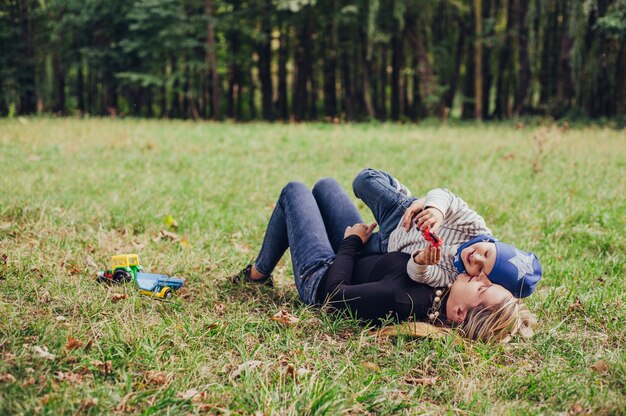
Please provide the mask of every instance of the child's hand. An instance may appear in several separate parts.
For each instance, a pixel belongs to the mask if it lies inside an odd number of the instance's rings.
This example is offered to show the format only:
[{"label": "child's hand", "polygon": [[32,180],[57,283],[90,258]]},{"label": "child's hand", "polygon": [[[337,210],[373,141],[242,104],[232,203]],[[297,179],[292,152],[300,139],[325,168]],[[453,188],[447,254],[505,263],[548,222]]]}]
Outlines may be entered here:
[{"label": "child's hand", "polygon": [[414,218],[423,208],[425,202],[425,198],[420,198],[420,199],[413,201],[411,205],[407,208],[402,218],[402,225],[405,230],[409,231]]},{"label": "child's hand", "polygon": [[421,230],[430,227],[432,231],[436,231],[440,227],[443,220],[443,213],[437,209],[432,207],[430,207],[425,209],[416,216],[416,227]]},{"label": "child's hand", "polygon": [[424,265],[431,265],[438,264],[440,260],[441,254],[441,247],[433,247],[432,245],[428,244],[425,249],[414,256],[414,260],[417,264]]},{"label": "child's hand", "polygon": [[369,225],[362,223],[358,223],[347,227],[344,233],[344,238],[345,238],[351,235],[355,235],[359,236],[364,244],[368,241],[374,229],[376,228],[377,224],[373,223]]}]

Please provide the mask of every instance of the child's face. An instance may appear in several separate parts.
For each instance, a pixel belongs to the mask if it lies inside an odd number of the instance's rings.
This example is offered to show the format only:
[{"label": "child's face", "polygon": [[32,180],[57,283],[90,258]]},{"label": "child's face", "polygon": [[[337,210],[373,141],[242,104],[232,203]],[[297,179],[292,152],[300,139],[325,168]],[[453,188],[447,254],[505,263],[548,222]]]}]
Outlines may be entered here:
[{"label": "child's face", "polygon": [[467,274],[471,276],[478,276],[482,273],[488,276],[494,266],[496,258],[497,250],[495,244],[491,242],[479,242],[469,246],[462,250],[461,255],[461,259],[464,265]]}]

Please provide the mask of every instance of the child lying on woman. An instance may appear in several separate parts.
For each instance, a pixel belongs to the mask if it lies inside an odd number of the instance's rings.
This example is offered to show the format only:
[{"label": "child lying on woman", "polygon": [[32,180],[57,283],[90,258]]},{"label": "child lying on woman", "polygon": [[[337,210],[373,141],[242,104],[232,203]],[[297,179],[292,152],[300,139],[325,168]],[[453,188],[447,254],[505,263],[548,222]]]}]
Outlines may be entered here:
[{"label": "child lying on woman", "polygon": [[[536,284],[543,274],[537,255],[522,251],[493,237],[483,218],[473,210],[459,197],[446,189],[438,188],[432,190],[422,199],[411,198],[409,190],[387,172],[371,169],[363,169],[353,181],[354,194],[364,201],[372,211],[380,227],[378,238],[371,238],[368,251],[400,251],[412,255],[407,264],[407,272],[412,280],[434,287],[444,287],[453,283],[461,272],[473,277],[483,276],[509,290],[515,297],[522,298],[533,293]],[[442,246],[435,247],[424,238],[423,230],[429,228],[443,240]]]}]

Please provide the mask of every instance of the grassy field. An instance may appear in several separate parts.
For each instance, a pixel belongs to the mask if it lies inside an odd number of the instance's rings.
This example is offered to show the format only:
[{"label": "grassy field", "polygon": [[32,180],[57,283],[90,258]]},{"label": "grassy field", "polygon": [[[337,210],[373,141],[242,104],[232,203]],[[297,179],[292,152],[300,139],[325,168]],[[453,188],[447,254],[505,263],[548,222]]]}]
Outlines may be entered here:
[{"label": "grassy field", "polygon": [[[174,414],[443,414],[623,414],[626,410],[626,197],[626,131],[595,127],[567,128],[557,125],[516,126],[512,124],[478,125],[307,125],[227,124],[129,120],[22,119],[0,121],[0,414],[90,414],[113,413]],[[254,257],[276,198],[285,182],[296,179],[312,186],[319,177],[334,176],[349,190],[353,176],[364,166],[390,170],[418,195],[434,187],[449,187],[483,215],[498,238],[539,254],[545,275],[527,304],[540,320],[533,339],[501,345],[397,337],[384,338],[359,323],[301,305],[293,284],[289,258],[285,257],[276,271],[276,289],[234,286],[228,279]],[[187,286],[169,303],[139,295],[133,286],[104,286],[93,279],[112,254],[138,252],[146,270],[185,277]],[[282,309],[300,318],[296,325],[285,325],[270,318]],[[366,219],[372,219],[362,204],[358,204]]]}]

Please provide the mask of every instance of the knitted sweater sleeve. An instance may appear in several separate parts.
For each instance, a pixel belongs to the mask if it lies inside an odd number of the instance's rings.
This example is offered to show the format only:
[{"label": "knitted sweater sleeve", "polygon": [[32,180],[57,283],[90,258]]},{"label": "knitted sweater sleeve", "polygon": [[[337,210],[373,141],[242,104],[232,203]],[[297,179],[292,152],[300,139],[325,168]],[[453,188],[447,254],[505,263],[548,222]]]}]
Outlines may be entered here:
[{"label": "knitted sweater sleeve", "polygon": [[417,252],[410,257],[407,263],[407,272],[410,278],[414,281],[425,284],[432,287],[443,287],[453,283],[455,276],[451,274],[438,265],[420,265],[414,261],[414,256]]},{"label": "knitted sweater sleeve", "polygon": [[491,234],[491,230],[487,226],[484,219],[475,211],[469,207],[465,201],[447,189],[443,188],[438,188],[430,191],[425,198],[425,207],[433,207],[439,210],[443,213],[446,227],[452,230],[466,234],[467,241],[476,235],[485,234]]}]

